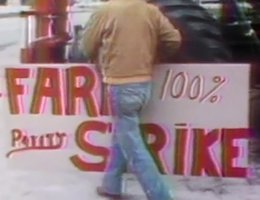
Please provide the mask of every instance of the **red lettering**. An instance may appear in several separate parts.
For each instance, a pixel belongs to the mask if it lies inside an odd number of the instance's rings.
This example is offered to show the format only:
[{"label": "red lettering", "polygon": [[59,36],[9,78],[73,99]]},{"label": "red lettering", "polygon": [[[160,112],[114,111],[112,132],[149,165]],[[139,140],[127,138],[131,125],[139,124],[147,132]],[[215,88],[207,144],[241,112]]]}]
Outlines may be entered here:
[{"label": "red lettering", "polygon": [[218,140],[219,136],[219,130],[217,129],[213,130],[210,132],[206,134],[204,129],[193,129],[194,133],[194,141],[193,158],[192,175],[197,176],[201,176],[204,169],[209,176],[220,176],[220,174],[217,169],[217,165],[212,157],[210,153],[209,147],[211,146]]},{"label": "red lettering", "polygon": [[18,79],[28,78],[30,70],[25,68],[18,69],[12,68],[7,68],[6,71],[7,87],[8,91],[9,105],[11,114],[21,114],[23,106],[19,101],[19,96],[25,94],[25,88],[22,84],[18,84]]},{"label": "red lettering", "polygon": [[[67,69],[67,80],[68,84],[67,91],[68,96],[67,103],[68,103],[67,108],[67,114],[70,115],[75,115],[76,113],[77,103],[77,99],[81,98],[83,101],[88,114],[91,117],[97,117],[99,113],[99,111],[96,98],[95,97],[93,92],[97,83],[96,77],[94,71],[87,67],[75,67]],[[79,86],[78,85],[78,81],[79,77],[84,79],[84,83]]]},{"label": "red lettering", "polygon": [[101,162],[97,163],[89,162],[85,160],[82,159],[79,155],[75,155],[70,158],[72,162],[75,166],[81,170],[86,171],[104,171],[105,169],[109,154],[109,149],[104,147],[101,147],[93,145],[88,141],[86,140],[87,136],[87,135],[91,134],[91,131],[97,131],[101,133],[101,134],[105,134],[107,130],[109,127],[109,125],[103,122],[93,121],[88,121],[82,123],[77,130],[76,135],[76,142],[80,149],[84,150],[83,151],[92,155],[100,156],[104,159]]},{"label": "red lettering", "polygon": [[175,151],[174,166],[174,174],[179,175],[184,175],[185,173],[185,169],[186,163],[185,159],[187,151],[187,143],[188,133],[187,135],[188,129],[180,128],[181,129],[176,129],[175,147]]},{"label": "red lettering", "polygon": [[141,127],[142,132],[143,132],[146,139],[150,137],[148,136],[154,136],[155,138],[155,139],[152,144],[151,142],[148,147],[149,151],[150,150],[153,157],[161,173],[166,174],[166,170],[163,163],[164,163],[164,159],[161,153],[164,148],[166,143],[167,143],[167,137],[165,132],[163,128],[156,124],[142,124]]},{"label": "red lettering", "polygon": [[12,132],[12,147],[14,147],[14,149],[10,151],[6,154],[7,158],[14,154],[19,152],[23,152],[31,150],[55,150],[60,149],[67,144],[67,134],[65,133],[58,133],[60,132],[54,133],[49,133],[42,135],[30,135],[28,134],[24,131],[17,129],[13,129]]},{"label": "red lettering", "polygon": [[39,114],[42,106],[44,98],[47,97],[51,98],[52,102],[52,113],[56,115],[61,115],[62,113],[62,101],[61,92],[60,81],[59,70],[55,68],[38,68],[38,73],[36,85],[34,91],[33,95],[34,94],[31,107],[31,113],[34,114]]},{"label": "red lettering", "polygon": [[248,139],[249,135],[249,130],[240,128],[241,129],[223,129],[222,132],[222,172],[224,177],[246,177],[247,172],[247,168],[238,167],[234,167],[233,163],[233,159],[238,157],[239,155],[239,147],[235,146],[234,147],[233,141],[236,139]]},{"label": "red lettering", "polygon": [[23,135],[24,135],[22,131],[18,129],[13,129],[11,133],[12,133],[12,147],[14,147],[18,146],[19,143],[18,143],[21,139],[22,141]]}]

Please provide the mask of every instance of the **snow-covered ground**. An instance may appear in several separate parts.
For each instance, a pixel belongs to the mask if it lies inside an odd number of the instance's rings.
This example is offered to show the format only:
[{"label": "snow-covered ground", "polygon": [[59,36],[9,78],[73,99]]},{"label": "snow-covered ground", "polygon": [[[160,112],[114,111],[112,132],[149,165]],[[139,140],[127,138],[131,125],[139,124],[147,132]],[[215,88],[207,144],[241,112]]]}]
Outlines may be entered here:
[{"label": "snow-covered ground", "polygon": [[[70,200],[74,199],[81,200],[102,200],[103,198],[97,196],[95,192],[95,187],[100,184],[103,173],[89,173],[77,171],[51,171],[23,171],[8,169],[5,164],[6,161],[4,156],[2,147],[3,145],[0,140],[0,200]],[[174,185],[172,186],[176,196],[176,200],[260,200],[260,178],[255,178],[250,185],[247,179],[232,179],[210,178],[193,178],[173,176],[171,177],[163,177],[167,180],[169,179],[173,180]],[[12,63],[12,64],[19,63],[19,54],[21,31],[22,31],[21,20],[17,18],[10,19],[0,19],[0,60],[1,64]],[[128,176],[125,180],[124,191],[131,194],[135,194],[135,199],[142,200],[146,199],[139,185],[136,180]],[[0,131],[1,127],[4,124],[0,124]]]},{"label": "snow-covered ground", "polygon": [[[33,171],[21,171],[1,170],[0,185],[1,183],[0,194],[0,199],[7,200],[69,200],[73,199],[82,200],[101,200],[105,198],[96,196],[95,189],[101,182],[102,173],[62,172],[49,172],[43,171],[39,172]],[[176,182],[173,187],[173,189],[177,200],[238,200],[259,200],[260,194],[260,185],[249,185],[244,179],[226,179],[202,178],[169,177]],[[135,194],[133,199],[140,200],[144,200],[146,199],[139,185],[134,178],[128,177],[125,182],[124,191],[130,194]],[[165,176],[166,181],[170,178]]]}]

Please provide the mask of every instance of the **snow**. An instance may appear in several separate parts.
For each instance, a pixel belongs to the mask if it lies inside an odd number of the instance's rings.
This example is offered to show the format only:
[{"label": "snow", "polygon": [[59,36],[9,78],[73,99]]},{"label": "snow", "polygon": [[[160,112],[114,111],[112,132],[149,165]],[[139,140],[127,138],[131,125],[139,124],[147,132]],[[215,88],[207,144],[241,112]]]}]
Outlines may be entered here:
[{"label": "snow", "polygon": [[[9,169],[6,165],[3,149],[3,145],[0,140],[0,200],[70,200],[74,199],[81,200],[102,200],[103,198],[96,195],[95,189],[101,182],[103,173],[86,172],[76,171],[57,171],[43,170],[39,171],[25,170],[19,170]],[[171,186],[176,196],[176,200],[260,200],[260,168],[259,166],[258,177],[252,177],[249,181],[245,179],[219,178],[183,177],[177,176],[164,176],[166,181],[172,183]],[[15,64],[19,62],[20,35],[22,30],[21,19],[17,18],[11,18],[9,19],[0,19],[0,60],[3,65],[9,63]],[[146,199],[142,191],[140,186],[134,177],[127,175],[124,179],[124,186],[123,191],[131,194],[135,194],[135,199],[142,200]],[[12,11],[17,10],[17,6],[13,10],[10,6],[8,9]],[[0,123],[0,130],[3,130],[3,124]],[[2,131],[0,134],[4,134]],[[1,105],[0,112],[1,114]]]},{"label": "snow", "polygon": [[[23,171],[1,170],[1,175],[0,182],[1,186],[0,193],[0,199],[7,200],[69,200],[77,198],[77,200],[85,200],[90,199],[100,200],[105,199],[96,195],[95,188],[101,183],[102,173],[70,172],[57,172],[35,171]],[[258,200],[260,195],[260,185],[249,185],[246,180],[240,179],[201,178],[188,178],[174,176],[176,177],[164,177],[166,180],[171,178],[174,182],[173,189],[177,200],[231,200],[235,199],[244,200]],[[134,194],[135,199],[143,200],[146,199],[139,185],[135,179],[128,175],[126,181],[124,191],[130,194]]]}]

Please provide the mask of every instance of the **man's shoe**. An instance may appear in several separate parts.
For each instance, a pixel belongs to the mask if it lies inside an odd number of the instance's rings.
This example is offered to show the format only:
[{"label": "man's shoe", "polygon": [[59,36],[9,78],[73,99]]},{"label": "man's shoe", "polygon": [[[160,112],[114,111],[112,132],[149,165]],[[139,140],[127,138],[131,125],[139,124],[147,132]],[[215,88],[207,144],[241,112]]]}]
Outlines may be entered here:
[{"label": "man's shoe", "polygon": [[118,200],[122,199],[122,195],[120,194],[111,194],[106,192],[102,186],[98,186],[96,190],[98,195],[109,198],[113,199]]}]

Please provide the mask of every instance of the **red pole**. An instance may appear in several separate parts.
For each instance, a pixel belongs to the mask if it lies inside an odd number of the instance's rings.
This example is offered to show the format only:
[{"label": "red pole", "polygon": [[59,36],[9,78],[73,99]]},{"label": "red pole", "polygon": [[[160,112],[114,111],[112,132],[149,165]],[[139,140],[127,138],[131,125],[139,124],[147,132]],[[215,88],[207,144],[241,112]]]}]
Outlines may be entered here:
[{"label": "red pole", "polygon": [[32,42],[21,52],[22,56],[22,63],[61,63],[65,62],[65,47],[67,42],[70,38],[67,32],[67,8],[69,4],[69,0],[35,0],[32,9],[34,10],[33,14],[36,19],[35,34],[36,40]]}]

